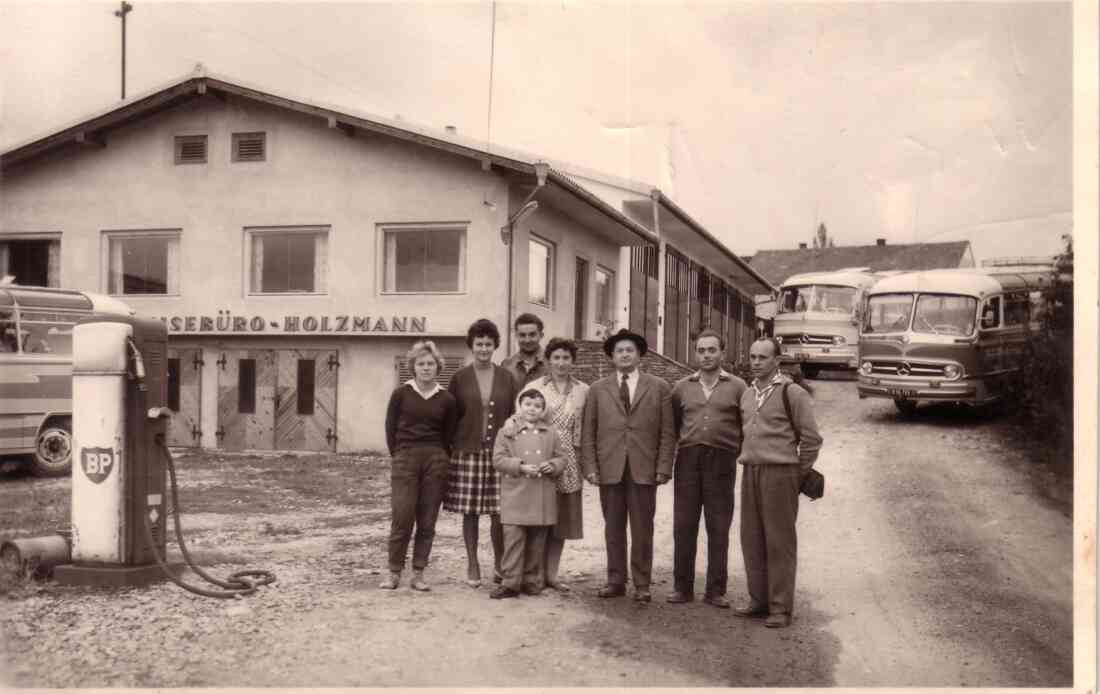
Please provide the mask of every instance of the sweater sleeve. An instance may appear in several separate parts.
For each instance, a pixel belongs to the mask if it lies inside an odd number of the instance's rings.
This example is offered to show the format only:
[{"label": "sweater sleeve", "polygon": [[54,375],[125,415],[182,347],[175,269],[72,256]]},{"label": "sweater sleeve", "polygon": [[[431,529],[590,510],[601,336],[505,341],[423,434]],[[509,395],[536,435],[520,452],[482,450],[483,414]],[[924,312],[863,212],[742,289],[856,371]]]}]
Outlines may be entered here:
[{"label": "sweater sleeve", "polygon": [[672,477],[673,467],[674,456],[677,445],[677,438],[674,428],[671,389],[666,385],[662,383],[660,414],[660,437],[658,453],[656,463],[656,473]]},{"label": "sweater sleeve", "polygon": [[387,446],[391,457],[394,455],[396,442],[396,433],[401,411],[402,386],[398,386],[392,393],[387,407],[385,423],[385,431]]},{"label": "sweater sleeve", "polygon": [[[455,403],[455,424],[462,419],[465,413],[464,403],[461,397],[459,381],[461,377],[461,370],[453,375],[449,381],[447,391],[454,397]],[[449,439],[446,443],[449,446],[453,442]]]},{"label": "sweater sleeve", "polygon": [[443,447],[449,459],[451,457],[458,424],[458,402],[457,398],[452,397],[445,407],[443,423],[442,440]]},{"label": "sweater sleeve", "polygon": [[793,385],[788,388],[788,392],[793,416],[797,420],[801,439],[799,450],[799,461],[804,468],[812,467],[817,458],[823,442],[823,438],[818,429],[814,413],[812,398],[803,388]]}]

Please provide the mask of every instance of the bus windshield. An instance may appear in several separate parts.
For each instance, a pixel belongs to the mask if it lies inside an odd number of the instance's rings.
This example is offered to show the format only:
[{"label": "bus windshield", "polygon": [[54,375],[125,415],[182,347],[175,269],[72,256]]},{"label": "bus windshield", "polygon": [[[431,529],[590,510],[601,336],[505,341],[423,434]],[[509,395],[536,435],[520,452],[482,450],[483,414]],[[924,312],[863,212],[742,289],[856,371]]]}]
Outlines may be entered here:
[{"label": "bus windshield", "polygon": [[777,313],[795,313],[808,311],[838,313],[846,315],[851,315],[858,300],[858,288],[838,285],[795,285],[782,288],[777,308]]},{"label": "bus windshield", "polygon": [[907,293],[883,294],[872,296],[868,300],[866,314],[864,319],[863,332],[870,333],[904,332],[908,327],[914,301],[914,295]]},{"label": "bus windshield", "polygon": [[913,320],[913,332],[928,333],[941,335],[968,336],[974,332],[977,307],[977,299],[969,296],[934,294],[923,294],[918,297]]}]

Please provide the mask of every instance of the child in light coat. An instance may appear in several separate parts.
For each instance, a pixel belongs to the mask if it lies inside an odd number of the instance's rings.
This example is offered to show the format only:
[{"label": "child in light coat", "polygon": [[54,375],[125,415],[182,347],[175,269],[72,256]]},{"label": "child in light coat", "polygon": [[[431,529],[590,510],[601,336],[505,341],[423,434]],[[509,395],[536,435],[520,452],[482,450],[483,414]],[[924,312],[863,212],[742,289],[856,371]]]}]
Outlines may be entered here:
[{"label": "child in light coat", "polygon": [[532,388],[523,391],[519,397],[519,412],[497,436],[493,456],[494,467],[501,472],[501,519],[504,535],[504,555],[501,563],[503,582],[489,596],[494,599],[515,598],[522,592],[537,594],[544,588],[544,570],[542,565],[548,533],[557,520],[557,491],[554,478],[562,472],[566,463],[556,428],[546,419],[546,401],[542,393]]}]

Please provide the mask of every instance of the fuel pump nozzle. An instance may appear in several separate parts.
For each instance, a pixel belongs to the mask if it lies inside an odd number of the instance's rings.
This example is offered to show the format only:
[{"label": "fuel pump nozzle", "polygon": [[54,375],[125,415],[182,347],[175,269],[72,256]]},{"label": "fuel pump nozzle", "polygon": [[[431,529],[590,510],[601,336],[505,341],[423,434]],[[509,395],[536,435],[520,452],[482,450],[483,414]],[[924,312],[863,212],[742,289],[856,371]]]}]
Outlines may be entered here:
[{"label": "fuel pump nozzle", "polygon": [[127,338],[127,343],[133,359],[134,371],[130,376],[138,382],[140,391],[147,389],[144,382],[146,374],[143,357],[140,351],[132,338]]}]

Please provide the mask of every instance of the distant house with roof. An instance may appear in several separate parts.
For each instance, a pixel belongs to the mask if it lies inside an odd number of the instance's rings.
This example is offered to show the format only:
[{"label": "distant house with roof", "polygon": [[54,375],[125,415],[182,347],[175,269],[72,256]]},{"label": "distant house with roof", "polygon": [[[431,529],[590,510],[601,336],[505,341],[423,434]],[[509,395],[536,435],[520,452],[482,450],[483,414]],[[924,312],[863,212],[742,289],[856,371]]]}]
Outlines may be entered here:
[{"label": "distant house with roof", "polygon": [[873,245],[809,248],[802,242],[797,249],[760,250],[750,258],[750,266],[772,284],[778,286],[790,276],[810,272],[825,272],[855,267],[866,267],[873,271],[902,270],[924,270],[944,268],[975,267],[975,262],[969,241],[963,241],[889,245],[881,238]]}]

